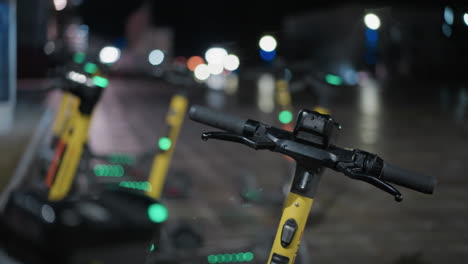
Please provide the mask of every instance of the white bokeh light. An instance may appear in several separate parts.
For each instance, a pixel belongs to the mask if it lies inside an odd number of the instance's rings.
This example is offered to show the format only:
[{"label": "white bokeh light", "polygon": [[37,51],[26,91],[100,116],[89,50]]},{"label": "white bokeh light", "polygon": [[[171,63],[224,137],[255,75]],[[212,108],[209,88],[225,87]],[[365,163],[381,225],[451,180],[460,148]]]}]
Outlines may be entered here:
[{"label": "white bokeh light", "polygon": [[260,76],[260,77],[257,82],[257,87],[258,91],[257,102],[258,107],[262,112],[267,113],[272,113],[274,109],[275,105],[274,97],[275,95],[274,90],[275,92],[275,81],[273,75],[270,73],[265,73]]},{"label": "white bokeh light", "polygon": [[157,66],[155,65],[160,65],[164,60],[165,57],[163,52],[160,50],[157,49],[152,51],[149,54],[148,59],[150,63],[151,64]]},{"label": "white bokeh light", "polygon": [[271,52],[275,50],[277,46],[277,42],[275,38],[273,36],[267,35],[261,38],[259,42],[259,45],[261,49],[267,52]]},{"label": "white bokeh light", "polygon": [[114,63],[120,58],[121,52],[118,48],[110,46],[105,46],[107,47],[102,48],[99,54],[99,58],[102,63],[104,63],[109,64]]},{"label": "white bokeh light", "polygon": [[370,14],[365,15],[364,20],[365,24],[369,29],[376,30],[379,28],[380,28],[381,23],[379,17],[376,15],[372,13],[368,13]]},{"label": "white bokeh light", "polygon": [[59,11],[64,10],[67,5],[67,0],[54,0],[53,2],[56,10]]},{"label": "white bokeh light", "polygon": [[445,22],[449,25],[452,25],[454,21],[454,13],[452,8],[448,6],[444,8],[444,18]]},{"label": "white bokeh light", "polygon": [[466,13],[463,15],[463,19],[466,26],[468,26],[468,13]]},{"label": "white bokeh light", "polygon": [[210,76],[210,72],[208,67],[209,66],[205,64],[201,64],[197,66],[194,71],[195,78],[201,81],[203,81],[209,78]]},{"label": "white bokeh light", "polygon": [[217,64],[209,63],[208,65],[209,73],[213,75],[218,75],[222,73],[224,69],[223,64]]},{"label": "white bokeh light", "polygon": [[224,48],[214,47],[216,48],[211,48],[206,51],[205,56],[205,60],[210,64],[222,64],[224,59],[228,54],[226,50]]},{"label": "white bokeh light", "polygon": [[47,56],[48,55],[52,54],[55,50],[55,43],[53,41],[49,41],[45,44],[44,48],[44,52]]},{"label": "white bokeh light", "polygon": [[56,218],[55,212],[51,206],[46,204],[44,204],[41,208],[41,213],[42,217],[46,222],[50,223],[54,223]]},{"label": "white bokeh light", "polygon": [[87,80],[86,76],[82,74],[72,71],[71,70],[68,74],[68,78],[73,81],[83,84],[85,84]]},{"label": "white bokeh light", "polygon": [[224,67],[226,70],[233,71],[237,70],[240,64],[239,58],[235,55],[231,54],[227,56],[226,56],[223,61]]}]

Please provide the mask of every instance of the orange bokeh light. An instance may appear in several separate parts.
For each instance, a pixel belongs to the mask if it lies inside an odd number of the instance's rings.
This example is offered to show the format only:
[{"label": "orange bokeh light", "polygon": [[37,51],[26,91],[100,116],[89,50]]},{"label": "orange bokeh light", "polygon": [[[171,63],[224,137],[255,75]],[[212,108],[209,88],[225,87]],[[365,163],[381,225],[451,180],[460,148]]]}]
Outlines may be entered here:
[{"label": "orange bokeh light", "polygon": [[188,67],[190,71],[194,71],[197,66],[201,64],[204,64],[205,62],[203,58],[199,56],[191,56],[187,61],[187,67]]}]

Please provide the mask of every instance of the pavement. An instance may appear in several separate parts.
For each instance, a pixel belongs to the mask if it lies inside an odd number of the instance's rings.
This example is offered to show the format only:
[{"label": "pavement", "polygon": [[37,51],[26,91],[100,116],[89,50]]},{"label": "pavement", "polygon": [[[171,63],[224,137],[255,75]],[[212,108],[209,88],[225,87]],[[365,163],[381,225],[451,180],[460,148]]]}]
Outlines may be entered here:
[{"label": "pavement", "polygon": [[[323,177],[304,237],[311,262],[324,263],[465,263],[468,258],[468,191],[467,169],[468,137],[465,117],[460,118],[459,105],[456,100],[448,104],[439,100],[439,88],[411,83],[379,85],[371,80],[358,87],[339,90],[331,108],[332,116],[343,126],[337,145],[362,149],[379,154],[384,159],[402,167],[438,177],[438,185],[433,196],[416,193],[399,187],[404,196],[403,203],[396,203],[391,196],[365,183],[354,181],[328,170]],[[211,129],[187,119],[183,126],[170,169],[170,176],[182,173],[190,175],[193,185],[189,200],[164,200],[170,210],[169,222],[183,219],[199,229],[205,236],[205,248],[213,250],[210,254],[232,253],[236,250],[220,252],[220,245],[236,247],[240,242],[252,240],[260,233],[269,234],[279,220],[281,205],[246,203],[239,196],[243,178],[255,176],[260,192],[281,194],[282,187],[291,175],[291,166],[282,156],[265,151],[256,151],[233,143],[200,140],[200,134]],[[124,152],[139,153],[152,146],[164,131],[161,127],[174,87],[149,80],[113,78],[96,110],[90,132],[90,145],[97,153]],[[39,117],[45,101],[36,97],[33,104],[19,104],[17,120],[24,125],[15,125],[15,132],[2,138],[0,150],[15,149],[15,154],[1,155],[1,171],[13,170]],[[268,123],[276,122],[274,115],[262,113],[253,105],[228,95],[223,111]],[[311,92],[292,95],[296,110],[311,107],[317,99]],[[191,103],[206,104],[205,91],[191,91]],[[7,182],[8,177],[1,177],[0,181]]]}]

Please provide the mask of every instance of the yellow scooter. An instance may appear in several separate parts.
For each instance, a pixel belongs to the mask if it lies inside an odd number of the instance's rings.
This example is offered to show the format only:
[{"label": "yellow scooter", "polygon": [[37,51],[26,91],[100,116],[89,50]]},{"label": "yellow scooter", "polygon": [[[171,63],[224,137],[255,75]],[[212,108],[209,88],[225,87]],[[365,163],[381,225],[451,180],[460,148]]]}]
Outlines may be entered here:
[{"label": "yellow scooter", "polygon": [[[340,148],[334,144],[334,138],[341,126],[333,120],[330,116],[307,110],[302,110],[298,115],[293,132],[281,129],[252,120],[246,120],[233,116],[228,115],[199,106],[192,106],[188,114],[192,120],[220,129],[226,132],[208,132],[202,134],[202,140],[215,139],[229,141],[243,144],[256,150],[268,150],[290,156],[296,163],[296,171],[292,181],[291,188],[284,203],[282,216],[278,226],[275,238],[267,263],[272,264],[293,264],[295,260],[320,179],[325,167],[344,174],[350,178],[366,182],[392,195],[396,201],[402,201],[403,196],[390,182],[416,191],[428,194],[432,194],[436,184],[436,178],[413,173],[385,162],[377,155],[359,149]],[[212,260],[211,264],[218,262]]]}]

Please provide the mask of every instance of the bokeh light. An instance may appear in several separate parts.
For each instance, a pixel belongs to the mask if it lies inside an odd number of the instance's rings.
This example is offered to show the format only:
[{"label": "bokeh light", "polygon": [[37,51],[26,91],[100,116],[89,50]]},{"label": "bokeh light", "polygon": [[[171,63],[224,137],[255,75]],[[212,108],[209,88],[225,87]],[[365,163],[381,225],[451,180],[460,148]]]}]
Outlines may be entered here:
[{"label": "bokeh light", "polygon": [[370,14],[366,14],[364,18],[365,25],[369,28],[373,30],[375,30],[379,29],[381,24],[380,20],[378,16],[372,13],[368,13]]},{"label": "bokeh light", "polygon": [[205,59],[208,63],[209,64],[223,64],[224,58],[225,57],[228,55],[227,51],[223,48],[218,47],[214,47],[207,50],[205,54]]},{"label": "bokeh light", "polygon": [[450,37],[452,34],[452,27],[449,25],[445,23],[442,26],[442,30],[443,34],[447,37]]},{"label": "bokeh light", "polygon": [[158,142],[158,145],[160,149],[166,151],[170,149],[172,145],[172,144],[171,140],[167,137],[161,137]]},{"label": "bokeh light", "polygon": [[84,62],[86,58],[86,54],[82,52],[76,52],[73,57],[74,62],[78,64],[80,64]]},{"label": "bokeh light", "polygon": [[44,46],[44,53],[47,55],[51,55],[55,50],[55,43],[52,41],[48,41]]},{"label": "bokeh light", "polygon": [[454,13],[452,8],[448,6],[444,8],[444,18],[445,22],[449,25],[452,25],[454,21]]},{"label": "bokeh light", "polygon": [[208,67],[209,66],[205,64],[201,64],[197,66],[194,71],[195,78],[201,81],[203,81],[209,78],[210,74],[210,72]]},{"label": "bokeh light", "polygon": [[54,0],[53,2],[56,10],[59,11],[64,10],[67,5],[67,0]]},{"label": "bokeh light", "polygon": [[87,77],[83,74],[78,73],[73,71],[70,71],[67,75],[68,79],[73,80],[71,81],[77,82],[82,84],[86,83],[87,79]]},{"label": "bokeh light", "polygon": [[101,62],[101,63],[110,64],[115,63],[120,57],[121,53],[120,49],[117,48],[112,46],[107,46],[103,48],[102,48],[99,54],[99,58]]},{"label": "bokeh light", "polygon": [[94,76],[92,80],[93,80],[94,85],[99,86],[97,87],[105,88],[107,87],[109,83],[108,79],[105,78],[100,76]]},{"label": "bokeh light", "polygon": [[463,15],[463,19],[466,26],[468,26],[468,13],[466,13]]},{"label": "bokeh light", "polygon": [[270,35],[266,35],[261,38],[259,42],[259,47],[263,50],[267,52],[271,52],[275,50],[277,46],[277,42],[275,38],[274,37]]},{"label": "bokeh light", "polygon": [[233,71],[237,70],[240,64],[239,58],[235,55],[233,54],[229,54],[231,55],[226,56],[223,61],[224,67],[226,70]]},{"label": "bokeh light", "polygon": [[293,119],[293,115],[290,111],[286,110],[284,110],[280,112],[278,116],[279,121],[283,124],[287,124],[291,122]]},{"label": "bokeh light", "polygon": [[86,73],[93,74],[97,72],[98,70],[98,68],[96,64],[88,62],[84,66],[84,70]]},{"label": "bokeh light", "polygon": [[163,52],[161,50],[157,49],[156,50],[152,50],[149,54],[148,59],[150,63],[151,64],[155,66],[160,65],[164,60],[165,56]]},{"label": "bokeh light", "polygon": [[219,64],[209,63],[208,65],[209,73],[213,75],[217,75],[222,73],[224,69],[223,64]]},{"label": "bokeh light", "polygon": [[148,207],[148,215],[151,221],[155,222],[156,223],[161,223],[165,221],[168,217],[168,211],[166,207],[164,205],[156,203],[157,204],[153,204]]},{"label": "bokeh light", "polygon": [[325,81],[329,84],[333,85],[338,86],[342,84],[342,80],[340,76],[335,75],[331,74],[327,74],[325,77]]},{"label": "bokeh light", "polygon": [[191,56],[187,61],[187,67],[190,71],[194,71],[197,66],[201,64],[204,64],[205,62],[202,57],[198,56]]}]

